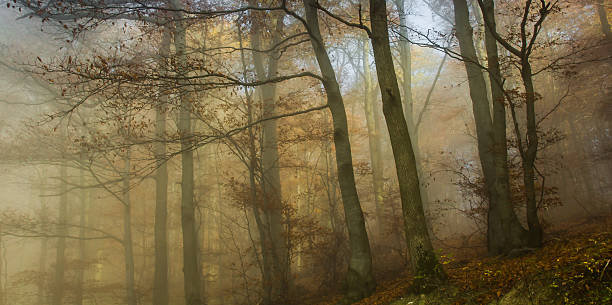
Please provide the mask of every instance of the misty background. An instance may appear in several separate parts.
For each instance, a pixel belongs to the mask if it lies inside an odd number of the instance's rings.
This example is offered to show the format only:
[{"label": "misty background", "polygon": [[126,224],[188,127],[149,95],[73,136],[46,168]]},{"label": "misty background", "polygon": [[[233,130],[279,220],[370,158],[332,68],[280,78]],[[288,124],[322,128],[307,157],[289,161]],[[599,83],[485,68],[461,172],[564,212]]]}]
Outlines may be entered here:
[{"label": "misty background", "polygon": [[[40,7],[27,1],[0,1],[0,245],[0,304],[162,304],[204,304],[189,298],[190,292],[211,304],[309,304],[310,297],[348,289],[344,279],[352,268],[351,245],[339,179],[344,175],[337,159],[329,94],[319,78],[307,75],[269,81],[273,78],[307,73],[323,75],[302,21],[276,10],[229,10],[244,7],[276,7],[282,1],[179,1],[183,11],[161,1],[141,4],[119,1],[115,9],[100,3],[82,7],[75,1],[56,2]],[[493,252],[487,238],[489,194],[483,175],[467,63],[456,35],[453,0],[387,2],[390,46],[413,150],[427,232],[436,255],[451,255],[458,260]],[[573,1],[560,2],[544,21],[532,57],[538,144],[534,167],[537,217],[546,235],[610,217],[612,210],[612,133],[610,31],[601,21],[610,19],[610,1]],[[365,31],[356,27],[360,1],[320,1],[318,21],[346,113],[354,182],[371,250],[373,278],[383,278],[412,266],[397,172],[380,90],[377,59]],[[521,155],[515,127],[527,138],[526,99],[519,70],[520,62],[497,42],[504,81],[508,166],[512,206],[522,227],[528,228]],[[523,1],[497,1],[497,30],[515,46]],[[467,1],[478,65],[488,68],[484,21],[477,1]],[[185,235],[186,167],[192,170],[192,237]],[[160,215],[161,181],[165,181],[165,228],[155,224]],[[303,2],[287,1],[291,12],[305,17]],[[159,273],[160,251],[166,253],[164,273]],[[363,20],[370,25],[368,5],[363,2]],[[495,87],[483,69],[488,94]],[[192,270],[198,282],[186,281],[186,270]],[[165,236],[165,249],[157,249],[160,234]],[[191,165],[184,163],[186,154],[192,154]],[[186,257],[187,247],[198,255]],[[63,16],[82,13],[78,19]],[[513,121],[510,107],[519,115]]]}]

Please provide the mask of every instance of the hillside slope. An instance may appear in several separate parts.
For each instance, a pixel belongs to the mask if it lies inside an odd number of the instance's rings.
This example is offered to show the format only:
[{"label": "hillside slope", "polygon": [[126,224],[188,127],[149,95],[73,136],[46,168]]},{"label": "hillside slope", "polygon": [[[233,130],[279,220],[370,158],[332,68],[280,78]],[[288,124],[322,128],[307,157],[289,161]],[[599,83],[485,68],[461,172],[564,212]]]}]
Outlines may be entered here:
[{"label": "hillside slope", "polygon": [[[561,231],[551,237],[541,249],[526,249],[524,253],[514,253],[515,257],[501,257],[475,258],[470,261],[455,262],[450,256],[442,258],[450,279],[449,285],[437,289],[428,294],[420,295],[410,294],[411,277],[405,276],[380,283],[377,291],[374,295],[355,304],[360,305],[457,304],[497,304],[502,305],[519,304],[612,304],[612,235],[608,224],[591,225],[585,224],[577,229]],[[333,304],[333,300],[319,304]]]}]

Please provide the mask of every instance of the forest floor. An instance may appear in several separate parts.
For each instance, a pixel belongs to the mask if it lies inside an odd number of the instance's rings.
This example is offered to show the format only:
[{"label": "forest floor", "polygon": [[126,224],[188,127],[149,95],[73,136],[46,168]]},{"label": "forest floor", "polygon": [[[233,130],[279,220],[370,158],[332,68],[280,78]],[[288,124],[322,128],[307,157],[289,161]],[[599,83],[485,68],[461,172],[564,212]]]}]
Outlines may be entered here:
[{"label": "forest floor", "polygon": [[[452,257],[442,256],[442,262],[449,277],[449,284],[426,294],[417,295],[409,293],[412,278],[405,274],[392,279],[379,281],[376,293],[354,305],[463,304],[497,304],[501,305],[520,304],[612,304],[612,221],[610,216],[597,221],[589,220],[564,225],[561,229],[553,230],[547,235],[544,247],[517,257],[474,257],[469,260],[455,261]],[[317,305],[332,305],[341,297],[329,297],[326,302],[318,302]]]}]

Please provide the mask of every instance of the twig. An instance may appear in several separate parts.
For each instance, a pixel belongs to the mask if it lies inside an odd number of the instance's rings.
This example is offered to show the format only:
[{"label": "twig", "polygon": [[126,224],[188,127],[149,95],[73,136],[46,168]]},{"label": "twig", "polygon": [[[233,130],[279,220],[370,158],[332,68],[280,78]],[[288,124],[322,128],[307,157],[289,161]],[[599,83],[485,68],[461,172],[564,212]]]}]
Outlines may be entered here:
[{"label": "twig", "polygon": [[604,267],[600,275],[599,281],[600,279],[600,282],[603,278],[605,272],[610,262],[610,259],[608,259],[605,266]]}]

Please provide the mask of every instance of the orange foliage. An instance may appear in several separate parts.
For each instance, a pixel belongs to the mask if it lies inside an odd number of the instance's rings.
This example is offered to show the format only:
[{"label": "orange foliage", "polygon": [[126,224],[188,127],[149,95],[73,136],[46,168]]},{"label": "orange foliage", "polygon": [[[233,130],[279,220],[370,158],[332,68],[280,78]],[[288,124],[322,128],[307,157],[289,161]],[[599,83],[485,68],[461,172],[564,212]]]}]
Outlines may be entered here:
[{"label": "orange foliage", "polygon": [[[555,294],[567,304],[572,299],[577,300],[592,288],[593,283],[609,283],[612,276],[612,270],[605,270],[605,265],[612,257],[612,235],[607,226],[603,228],[598,227],[595,232],[587,233],[583,232],[561,238],[552,238],[543,248],[523,256],[511,258],[507,257],[476,257],[468,262],[456,262],[445,257],[441,259],[450,278],[450,286],[438,288],[438,292],[450,291],[457,288],[455,304],[464,304],[468,303],[487,304],[502,297],[517,285],[520,281],[536,279],[539,275],[548,274],[549,286]],[[411,276],[405,274],[397,278],[380,282],[375,294],[353,305],[367,305],[388,304],[408,294],[412,280]],[[333,297],[324,302],[306,304],[333,305],[341,297]]]}]

